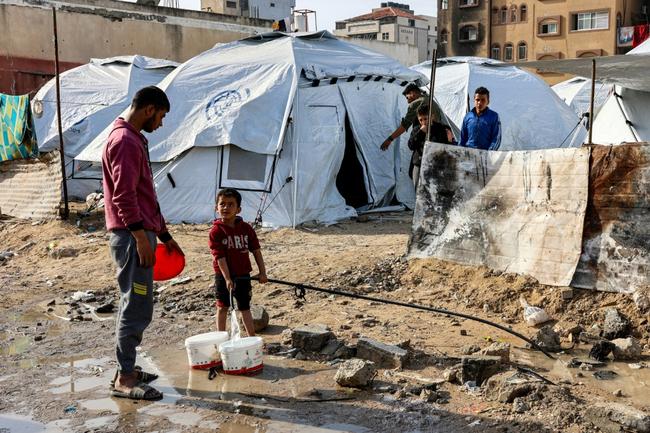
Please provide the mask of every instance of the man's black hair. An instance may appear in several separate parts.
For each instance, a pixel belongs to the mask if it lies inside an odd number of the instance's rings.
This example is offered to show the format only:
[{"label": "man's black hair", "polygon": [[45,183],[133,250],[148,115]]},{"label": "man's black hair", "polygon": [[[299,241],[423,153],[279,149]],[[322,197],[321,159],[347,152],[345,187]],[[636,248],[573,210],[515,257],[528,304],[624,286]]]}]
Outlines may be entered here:
[{"label": "man's black hair", "polygon": [[405,88],[403,92],[401,93],[405,96],[408,93],[412,91],[416,91],[420,93],[422,92],[420,88],[417,84],[413,83],[409,83]]},{"label": "man's black hair", "polygon": [[170,103],[164,91],[155,86],[150,86],[140,89],[134,96],[131,105],[135,110],[143,108],[149,105],[153,105],[157,109],[164,109],[168,111],[170,110]]},{"label": "man's black hair", "polygon": [[242,196],[241,195],[236,189],[232,188],[225,188],[220,190],[217,194],[217,203],[220,197],[226,197],[235,198],[237,203],[238,207],[241,207]]},{"label": "man's black hair", "polygon": [[490,93],[488,89],[484,87],[481,86],[476,89],[474,93],[475,95],[477,94],[482,95],[486,95],[489,100],[490,94]]}]

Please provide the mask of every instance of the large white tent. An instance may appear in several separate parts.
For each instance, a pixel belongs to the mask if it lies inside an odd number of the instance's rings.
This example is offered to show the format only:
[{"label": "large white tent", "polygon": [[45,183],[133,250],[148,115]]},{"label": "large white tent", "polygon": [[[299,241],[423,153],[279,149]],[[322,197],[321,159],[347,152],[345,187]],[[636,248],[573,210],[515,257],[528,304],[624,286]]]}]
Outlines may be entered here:
[{"label": "large white tent", "polygon": [[[216,46],[181,65],[159,84],[169,97],[172,106],[162,128],[149,135],[150,158],[153,164],[159,201],[165,217],[171,221],[204,222],[214,218],[215,193],[221,187],[235,187],[243,192],[242,215],[247,220],[253,220],[261,213],[264,225],[293,226],[311,220],[330,222],[357,214],[355,209],[381,207],[392,203],[395,198],[403,203],[414,203],[413,188],[407,176],[408,159],[400,155],[405,148],[396,144],[384,153],[378,148],[387,135],[396,128],[407,106],[401,92],[407,82],[427,83],[426,77],[385,56],[337,39],[328,32],[291,34],[274,33]],[[110,126],[78,156],[76,160],[98,162]]]},{"label": "large white tent", "polygon": [[[465,115],[473,106],[473,91],[480,86],[488,88],[490,92],[490,108],[499,113],[502,126],[502,140],[499,150],[523,150],[559,147],[579,147],[587,134],[579,118],[539,77],[514,66],[498,65],[494,60],[472,57],[452,57],[440,59],[436,70],[435,97],[448,117],[460,128]],[[411,67],[417,71],[428,75],[431,68],[431,60]]]},{"label": "large white tent", "polygon": [[[99,59],[93,59],[88,63],[62,73],[60,78],[61,100],[61,115],[65,154],[67,164],[66,171],[68,176],[77,176],[73,171],[72,160],[109,124],[129,105],[134,94],[140,88],[158,83],[176,67],[179,63],[136,55]],[[50,80],[37,93],[33,102],[35,116],[34,122],[40,152],[48,152],[59,148],[55,80]],[[101,184],[95,180],[73,178],[68,181],[69,195],[85,198],[87,194],[99,188]]]},{"label": "large white tent", "polygon": [[[599,144],[618,144],[628,142],[650,142],[650,87],[645,86],[645,92],[640,88],[632,89],[616,85],[594,120],[593,142]],[[626,54],[643,59],[650,55],[650,40],[647,40]],[[645,75],[649,75],[646,69]]]}]

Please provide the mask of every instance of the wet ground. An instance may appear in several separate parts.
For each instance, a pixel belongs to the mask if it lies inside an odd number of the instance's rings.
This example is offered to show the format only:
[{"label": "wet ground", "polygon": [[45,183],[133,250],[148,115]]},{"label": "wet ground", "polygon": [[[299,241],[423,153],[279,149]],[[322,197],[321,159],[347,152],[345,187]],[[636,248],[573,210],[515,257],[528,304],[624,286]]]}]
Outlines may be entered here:
[{"label": "wet ground", "polygon": [[[498,408],[477,398],[465,398],[464,406],[426,403],[416,398],[396,398],[390,394],[339,388],[333,378],[337,368],[324,363],[289,359],[279,356],[265,356],[263,373],[250,377],[219,374],[211,381],[206,371],[189,369],[182,340],[158,346],[139,353],[138,362],[145,370],[158,373],[161,377],[153,383],[166,396],[160,402],[139,402],[109,397],[107,386],[115,371],[115,364],[109,353],[99,357],[88,340],[76,343],[65,337],[86,326],[86,338],[100,340],[102,348],[105,339],[110,338],[110,322],[98,321],[77,324],[61,319],[56,312],[38,313],[38,304],[25,312],[12,314],[0,337],[7,343],[1,346],[0,353],[6,362],[1,371],[0,386],[12,383],[14,388],[5,389],[0,414],[0,433],[115,432],[277,432],[296,432],[319,433],[392,431],[415,432],[460,432],[483,429],[487,431],[536,431],[534,424],[498,422],[489,415]],[[634,400],[637,405],[650,405],[650,394],[646,392],[650,377],[650,369],[637,369],[635,364],[610,363],[605,367],[590,371],[567,367],[568,360],[587,356],[586,348],[559,355],[557,361],[550,360],[540,353],[516,347],[511,356],[517,364],[530,366],[553,382],[572,384],[613,400],[613,393],[619,389],[624,400]],[[440,377],[442,371],[433,367],[426,367],[413,372],[381,372],[377,380],[397,374],[406,377]],[[594,373],[604,369],[615,372],[615,378],[604,380],[595,379]],[[35,350],[34,333],[50,343]],[[57,340],[66,342],[70,347],[62,351]],[[29,390],[14,386],[21,381]]]}]

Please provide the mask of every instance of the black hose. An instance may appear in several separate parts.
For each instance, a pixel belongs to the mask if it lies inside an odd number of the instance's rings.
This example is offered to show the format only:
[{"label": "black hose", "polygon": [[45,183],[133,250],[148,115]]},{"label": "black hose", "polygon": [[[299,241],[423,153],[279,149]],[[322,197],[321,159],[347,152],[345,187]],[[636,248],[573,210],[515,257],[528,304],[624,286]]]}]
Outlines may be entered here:
[{"label": "black hose", "polygon": [[[553,356],[533,341],[525,336],[511,329],[504,326],[484,319],[471,316],[466,314],[450,311],[445,309],[432,307],[380,298],[372,297],[364,295],[352,293],[334,289],[327,289],[299,283],[295,283],[274,279],[268,279],[268,282],[283,285],[290,286],[304,290],[304,289],[343,296],[405,307],[442,314],[459,317],[488,325],[499,329],[517,337],[528,343],[534,348],[540,351],[549,358],[555,360]],[[258,280],[258,277],[251,277],[249,279]]]}]

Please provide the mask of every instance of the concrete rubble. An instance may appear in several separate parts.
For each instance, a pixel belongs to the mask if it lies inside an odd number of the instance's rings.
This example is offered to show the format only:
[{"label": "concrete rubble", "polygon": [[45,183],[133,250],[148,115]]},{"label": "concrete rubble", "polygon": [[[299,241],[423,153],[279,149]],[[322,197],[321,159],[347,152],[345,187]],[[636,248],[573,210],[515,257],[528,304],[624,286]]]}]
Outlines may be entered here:
[{"label": "concrete rubble", "polygon": [[624,431],[631,431],[639,433],[650,433],[650,415],[644,412],[625,404],[615,403],[596,403],[586,407],[585,417],[595,425],[599,427],[600,431],[607,433],[618,433]]},{"label": "concrete rubble", "polygon": [[324,325],[316,324],[318,325],[313,325],[296,328],[291,331],[291,344],[293,348],[301,349],[310,352],[319,352],[335,335]]},{"label": "concrete rubble", "polygon": [[629,319],[615,308],[609,308],[606,312],[603,327],[602,337],[609,340],[628,337],[631,326]]},{"label": "concrete rubble", "polygon": [[268,326],[269,322],[269,314],[263,306],[259,305],[252,305],[250,310],[252,315],[255,332],[259,332],[263,330]]},{"label": "concrete rubble", "polygon": [[551,325],[547,325],[539,329],[537,333],[533,339],[540,347],[550,352],[556,352],[561,351],[560,339],[560,335],[555,331]]},{"label": "concrete rubble", "polygon": [[370,361],[359,359],[350,359],[341,364],[335,376],[335,380],[340,386],[349,387],[362,388],[368,386],[377,373],[377,369],[374,363]]},{"label": "concrete rubble", "polygon": [[635,360],[639,358],[642,354],[642,350],[641,346],[638,341],[632,337],[621,339],[616,339],[612,341],[613,346],[613,356],[615,360]]},{"label": "concrete rubble", "polygon": [[368,338],[360,338],[357,343],[357,357],[375,362],[379,367],[390,368],[401,368],[406,365],[408,358],[408,351],[395,345],[390,345]]}]

